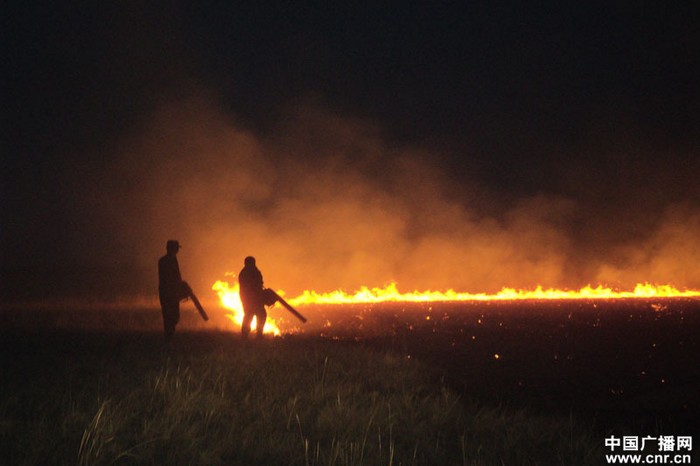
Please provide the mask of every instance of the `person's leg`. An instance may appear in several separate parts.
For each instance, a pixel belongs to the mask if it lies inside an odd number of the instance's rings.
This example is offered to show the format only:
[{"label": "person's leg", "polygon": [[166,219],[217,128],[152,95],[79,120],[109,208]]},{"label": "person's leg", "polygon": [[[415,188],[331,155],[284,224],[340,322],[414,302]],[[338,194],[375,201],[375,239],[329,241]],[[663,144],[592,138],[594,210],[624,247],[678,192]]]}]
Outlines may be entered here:
[{"label": "person's leg", "polygon": [[256,318],[256,329],[258,338],[262,338],[267,317],[267,314],[263,306],[258,311]]},{"label": "person's leg", "polygon": [[175,326],[179,323],[180,317],[180,302],[178,301],[174,303],[173,304],[173,311],[174,309],[173,315],[174,317],[173,322],[174,320],[173,327],[173,333],[175,329]]},{"label": "person's leg", "polygon": [[175,332],[175,328],[178,320],[177,311],[172,305],[164,305],[162,308],[164,327],[164,334],[166,342],[170,342]]},{"label": "person's leg", "polygon": [[243,338],[247,338],[250,331],[251,323],[253,315],[252,314],[244,313],[244,315],[241,326],[241,331]]},{"label": "person's leg", "polygon": [[180,319],[180,308],[179,303],[161,303],[161,309],[163,313],[163,329],[165,333],[165,341],[168,342],[172,339],[175,332],[175,327]]}]

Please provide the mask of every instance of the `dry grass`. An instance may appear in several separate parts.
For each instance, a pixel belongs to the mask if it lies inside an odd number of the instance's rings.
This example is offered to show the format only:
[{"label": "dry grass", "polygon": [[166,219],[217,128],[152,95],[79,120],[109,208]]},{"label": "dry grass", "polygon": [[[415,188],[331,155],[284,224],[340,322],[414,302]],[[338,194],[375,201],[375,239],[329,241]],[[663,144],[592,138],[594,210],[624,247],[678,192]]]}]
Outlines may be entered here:
[{"label": "dry grass", "polygon": [[440,379],[438,374],[417,361],[351,344],[301,337],[244,343],[228,334],[181,333],[174,349],[164,350],[158,334],[87,334],[16,336],[4,346],[6,376],[1,383],[0,422],[1,456],[11,464],[297,464],[301,465],[408,464],[595,464],[600,461],[599,440],[578,428],[571,419],[549,418],[498,407],[480,406],[456,396]]}]

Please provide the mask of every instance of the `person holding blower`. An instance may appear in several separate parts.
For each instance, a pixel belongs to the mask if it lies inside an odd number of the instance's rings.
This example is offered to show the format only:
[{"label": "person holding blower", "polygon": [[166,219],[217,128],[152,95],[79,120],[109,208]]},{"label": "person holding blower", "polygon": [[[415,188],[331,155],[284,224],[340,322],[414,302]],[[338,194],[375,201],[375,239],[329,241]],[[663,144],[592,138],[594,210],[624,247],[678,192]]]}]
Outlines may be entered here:
[{"label": "person holding blower", "polygon": [[180,243],[176,240],[168,240],[166,244],[166,254],[158,260],[159,290],[159,298],[161,306],[164,324],[165,342],[170,342],[175,332],[175,328],[180,319],[180,309],[179,304],[181,300],[187,298],[191,293],[189,285],[183,281],[181,275],[177,258],[177,254],[180,248]]},{"label": "person holding blower", "polygon": [[265,298],[262,274],[256,265],[255,257],[249,256],[244,259],[244,267],[240,272],[238,277],[240,298],[243,306],[244,314],[241,329],[243,338],[247,338],[250,332],[252,319],[256,316],[256,328],[257,338],[262,338],[265,323],[267,319],[267,313],[265,307]]}]

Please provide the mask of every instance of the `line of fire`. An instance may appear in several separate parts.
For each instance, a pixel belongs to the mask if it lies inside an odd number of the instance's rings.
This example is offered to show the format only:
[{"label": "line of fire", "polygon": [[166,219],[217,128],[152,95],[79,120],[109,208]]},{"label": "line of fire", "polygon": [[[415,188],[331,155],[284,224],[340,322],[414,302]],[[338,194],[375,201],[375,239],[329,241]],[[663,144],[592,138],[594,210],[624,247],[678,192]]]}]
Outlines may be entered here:
[{"label": "line of fire", "polygon": [[[384,287],[363,287],[352,293],[340,290],[323,293],[305,290],[300,295],[286,300],[291,306],[368,304],[389,303],[472,302],[484,302],[495,301],[499,302],[516,301],[592,300],[667,299],[685,298],[700,299],[700,290],[688,289],[682,290],[670,285],[656,285],[648,283],[639,283],[631,290],[617,290],[601,285],[594,287],[589,285],[577,290],[569,290],[538,287],[530,289],[505,288],[494,294],[481,293],[458,292],[451,289],[444,291],[423,291],[401,292],[393,281]],[[236,280],[233,284],[219,279],[211,288],[217,292],[221,306],[227,310],[226,317],[239,327],[243,318],[243,309],[239,295],[239,288]],[[263,331],[277,335],[283,333],[273,319],[268,318]],[[284,297],[284,292],[278,290],[277,294]]]}]

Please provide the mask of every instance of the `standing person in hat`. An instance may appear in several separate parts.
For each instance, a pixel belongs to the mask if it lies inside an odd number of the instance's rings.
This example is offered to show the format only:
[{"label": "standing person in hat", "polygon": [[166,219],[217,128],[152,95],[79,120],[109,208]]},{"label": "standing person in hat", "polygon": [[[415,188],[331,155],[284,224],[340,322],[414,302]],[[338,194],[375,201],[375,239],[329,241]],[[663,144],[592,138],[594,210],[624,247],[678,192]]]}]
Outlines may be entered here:
[{"label": "standing person in hat", "polygon": [[179,242],[175,240],[168,240],[166,244],[166,254],[158,260],[159,286],[159,297],[162,310],[164,324],[165,338],[166,342],[170,342],[175,332],[175,328],[179,320],[180,315],[179,302],[189,295],[189,285],[182,280],[180,271],[178,261],[176,256],[180,248]]},{"label": "standing person in hat", "polygon": [[244,313],[241,329],[243,337],[247,338],[250,331],[251,324],[253,317],[256,317],[256,326],[257,338],[262,338],[264,326],[267,318],[263,287],[263,277],[256,265],[255,257],[249,256],[244,259],[244,268],[240,271],[238,279],[240,296],[243,307]]}]

